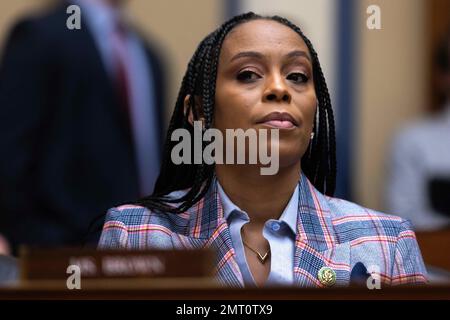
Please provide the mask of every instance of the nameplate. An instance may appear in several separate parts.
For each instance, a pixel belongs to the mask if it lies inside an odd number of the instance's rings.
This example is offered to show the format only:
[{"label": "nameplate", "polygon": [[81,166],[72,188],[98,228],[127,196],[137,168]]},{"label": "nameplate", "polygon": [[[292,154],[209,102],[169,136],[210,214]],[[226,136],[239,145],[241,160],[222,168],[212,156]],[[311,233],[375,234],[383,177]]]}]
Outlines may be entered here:
[{"label": "nameplate", "polygon": [[20,258],[22,280],[51,280],[66,279],[69,273],[79,272],[83,279],[104,279],[111,278],[115,279],[136,278],[191,278],[212,277],[214,268],[214,252],[207,250],[107,250],[65,248],[54,249],[22,248]]}]

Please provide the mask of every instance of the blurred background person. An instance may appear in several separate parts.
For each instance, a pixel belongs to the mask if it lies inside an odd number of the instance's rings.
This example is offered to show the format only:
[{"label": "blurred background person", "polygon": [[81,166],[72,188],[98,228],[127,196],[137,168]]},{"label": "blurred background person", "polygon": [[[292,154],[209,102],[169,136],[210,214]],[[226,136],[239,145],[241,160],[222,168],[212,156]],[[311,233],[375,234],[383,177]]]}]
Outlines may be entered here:
[{"label": "blurred background person", "polygon": [[441,107],[439,111],[402,129],[396,136],[392,144],[386,198],[389,211],[411,220],[417,231],[426,231],[450,228],[450,31],[436,52],[434,63],[436,70],[436,84],[441,103]]},{"label": "blurred background person", "polygon": [[[164,74],[161,61],[155,48],[146,42],[131,22],[124,9],[125,0],[73,0],[58,2],[43,14],[29,16],[17,23],[10,33],[3,50],[0,67],[0,148],[2,155],[0,162],[0,232],[3,236],[3,248],[11,247],[14,254],[20,244],[51,246],[81,245],[92,220],[112,205],[151,192],[159,169],[161,132],[163,128],[162,110],[164,93]],[[69,5],[77,5],[81,10],[81,28],[71,30],[65,25],[69,15],[66,11]],[[95,235],[90,241],[95,244],[97,240]]]}]

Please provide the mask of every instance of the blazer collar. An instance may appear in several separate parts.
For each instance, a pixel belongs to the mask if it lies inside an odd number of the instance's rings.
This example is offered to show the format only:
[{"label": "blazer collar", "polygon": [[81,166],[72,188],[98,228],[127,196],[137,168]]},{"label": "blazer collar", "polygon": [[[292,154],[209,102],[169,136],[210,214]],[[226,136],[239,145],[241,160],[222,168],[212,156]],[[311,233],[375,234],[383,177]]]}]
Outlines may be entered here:
[{"label": "blazer collar", "polygon": [[302,172],[299,184],[299,202],[297,221],[297,233],[295,246],[294,263],[294,276],[295,284],[299,286],[314,286],[321,287],[325,286],[318,279],[319,270],[324,267],[332,268],[336,275],[336,285],[341,286],[347,285],[349,281],[350,269],[350,243],[339,243],[334,229],[332,213],[328,205],[327,198],[314,187]]},{"label": "blazer collar", "polygon": [[[294,276],[295,284],[301,286],[323,286],[317,279],[318,272],[323,267],[329,267],[335,271],[338,285],[347,284],[349,271],[350,251],[349,243],[339,244],[334,233],[331,213],[324,195],[317,191],[302,172],[299,184],[299,195],[294,260]],[[205,196],[194,206],[182,215],[189,219],[188,234],[184,235],[175,233],[171,236],[175,246],[180,246],[186,248],[202,248],[209,247],[217,251],[216,266],[216,272],[220,281],[227,285],[244,287],[243,279],[237,263],[228,225],[223,215],[223,209],[218,193],[216,178],[214,178]]]},{"label": "blazer collar", "polygon": [[299,196],[297,222],[297,240],[306,243],[318,251],[324,251],[333,247],[336,243],[331,214],[330,210],[327,204],[326,199],[309,181],[306,176],[302,173],[299,183]]},{"label": "blazer collar", "polygon": [[210,248],[216,251],[215,272],[219,281],[225,285],[236,287],[244,287],[244,281],[235,257],[235,251],[233,247],[229,228],[223,213],[223,208],[218,193],[216,177],[214,177],[212,182],[205,195],[199,202],[182,214],[189,220],[186,235],[175,233],[171,234],[174,247],[180,247],[188,249],[193,249]]}]

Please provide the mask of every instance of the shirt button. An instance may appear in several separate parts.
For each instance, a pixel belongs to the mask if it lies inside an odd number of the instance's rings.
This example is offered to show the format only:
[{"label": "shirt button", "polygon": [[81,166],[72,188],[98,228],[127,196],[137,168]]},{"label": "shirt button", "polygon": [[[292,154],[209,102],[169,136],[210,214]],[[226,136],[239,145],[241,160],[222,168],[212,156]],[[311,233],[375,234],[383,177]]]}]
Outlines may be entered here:
[{"label": "shirt button", "polygon": [[275,222],[273,222],[271,226],[271,229],[275,232],[279,231],[280,230],[280,226],[279,223]]}]

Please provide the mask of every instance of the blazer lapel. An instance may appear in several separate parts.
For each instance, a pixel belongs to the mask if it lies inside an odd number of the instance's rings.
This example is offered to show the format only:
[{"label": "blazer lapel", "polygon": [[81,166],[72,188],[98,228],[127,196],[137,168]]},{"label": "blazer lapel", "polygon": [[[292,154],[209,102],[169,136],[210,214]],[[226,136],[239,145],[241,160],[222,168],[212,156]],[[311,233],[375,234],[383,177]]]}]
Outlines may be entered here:
[{"label": "blazer lapel", "polygon": [[186,249],[196,249],[211,248],[216,252],[215,269],[215,273],[219,281],[226,286],[240,287],[244,287],[243,278],[236,260],[235,254],[228,225],[226,221],[223,217],[223,209],[217,191],[217,186],[215,178],[214,178],[209,189],[203,198],[185,213],[189,218],[189,234],[185,235],[177,233],[171,233],[172,241],[175,248]]},{"label": "blazer lapel", "polygon": [[[297,232],[295,244],[294,263],[294,281],[296,286],[307,287],[325,287],[318,279],[319,270],[323,267],[331,268],[336,274],[336,286],[345,286],[349,284],[350,276],[350,243],[338,243],[334,233],[330,210],[323,195],[319,193],[303,174],[299,183],[299,200],[297,220]],[[216,182],[214,178],[206,196],[184,214],[189,219],[188,234],[172,233],[172,241],[175,248],[186,249],[194,249],[211,248],[216,252],[215,271],[218,281],[227,286],[244,287],[243,278],[237,263],[228,225],[223,216],[223,209],[217,191]]]},{"label": "blazer lapel", "polygon": [[319,270],[323,267],[331,268],[336,274],[336,286],[344,286],[348,285],[350,278],[350,245],[348,242],[342,244],[338,243],[334,233],[330,210],[326,203],[325,197],[319,193],[302,173],[299,185],[299,203],[297,223],[297,232],[295,245],[294,264],[294,280],[296,285],[304,287],[325,287],[318,279]]}]

